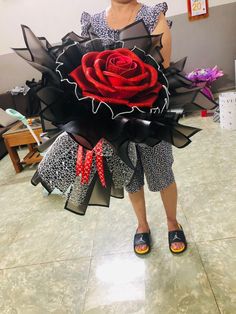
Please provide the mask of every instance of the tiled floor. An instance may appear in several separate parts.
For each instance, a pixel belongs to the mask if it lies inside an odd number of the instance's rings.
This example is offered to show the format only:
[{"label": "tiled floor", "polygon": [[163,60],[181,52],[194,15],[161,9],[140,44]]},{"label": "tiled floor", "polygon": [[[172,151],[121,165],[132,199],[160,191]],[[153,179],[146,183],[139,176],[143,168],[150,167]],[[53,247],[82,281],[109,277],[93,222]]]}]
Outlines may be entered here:
[{"label": "tiled floor", "polygon": [[8,156],[0,161],[0,313],[21,314],[78,314],[82,313],[101,314],[168,314],[185,313],[192,314],[217,313],[232,314],[236,313],[236,153],[236,132],[223,130],[210,118],[188,117],[181,122],[204,128],[202,132],[193,137],[193,143],[185,149],[179,150],[175,149],[175,174],[179,189],[178,218],[184,229],[189,243],[189,249],[181,256],[174,256],[168,251],[165,217],[159,194],[146,192],[149,219],[154,240],[154,245],[151,254],[144,258],[139,258],[134,255],[132,249],[132,241],[136,226],[136,222],[128,200],[113,200],[110,208],[89,208],[86,216],[81,217],[63,209],[64,202],[59,195],[46,196],[41,187],[34,187],[29,183],[35,168],[28,168],[16,176]]}]

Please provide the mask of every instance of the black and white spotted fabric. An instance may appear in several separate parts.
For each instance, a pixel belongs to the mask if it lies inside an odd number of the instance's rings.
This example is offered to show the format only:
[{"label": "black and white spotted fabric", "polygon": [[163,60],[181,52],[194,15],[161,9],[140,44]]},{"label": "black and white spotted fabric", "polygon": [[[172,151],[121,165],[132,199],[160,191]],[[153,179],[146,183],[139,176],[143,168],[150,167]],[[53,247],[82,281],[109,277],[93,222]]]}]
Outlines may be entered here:
[{"label": "black and white spotted fabric", "polygon": [[172,146],[168,143],[163,141],[152,148],[144,144],[140,144],[136,145],[137,153],[138,158],[136,168],[133,176],[130,182],[125,187],[127,192],[132,193],[136,192],[140,190],[144,184],[144,173],[145,175],[149,190],[153,192],[160,191],[164,189],[168,186],[175,181],[174,176],[172,169],[173,159],[172,150]]},{"label": "black and white spotted fabric", "polygon": [[[167,187],[174,182],[174,175],[172,169],[173,158],[172,151],[172,145],[163,141],[161,143],[152,148],[142,144],[136,145],[138,161],[134,174],[130,182],[126,186],[126,190],[131,193],[136,192],[144,185],[144,173],[150,191],[159,191]],[[100,37],[106,38],[108,37],[117,40],[119,35],[119,30],[112,29],[107,25],[106,18],[106,10],[91,16],[88,12],[83,12],[81,17],[82,33],[83,36],[88,36],[88,30],[91,25],[92,31]],[[161,12],[165,14],[168,8],[167,4],[165,2],[152,6],[142,5],[136,16],[136,21],[142,19],[151,34],[158,22],[158,19]],[[169,26],[171,26],[171,22],[168,20]]]},{"label": "black and white spotted fabric", "polygon": [[[106,12],[104,9],[102,12],[92,15],[84,11],[81,16],[81,20],[82,30],[81,35],[86,37],[88,34],[88,29],[91,24],[92,30],[96,34],[100,37],[105,38],[109,37],[117,41],[119,34],[119,30],[115,30],[110,28],[107,24],[106,19]],[[156,26],[158,21],[159,16],[161,12],[165,14],[168,9],[167,3],[163,2],[153,6],[142,5],[138,12],[136,16],[135,21],[142,19],[147,27],[150,33],[152,33]],[[169,26],[171,26],[171,21],[168,21]]]},{"label": "black and white spotted fabric", "polygon": [[[43,184],[47,188],[48,192],[52,192],[55,188],[67,196],[67,199],[71,205],[76,206],[83,204],[87,194],[89,186],[96,172],[95,159],[93,161],[91,174],[88,184],[80,184],[80,177],[76,177],[76,163],[78,147],[78,143],[73,140],[65,131],[56,140],[47,152],[38,167],[37,172]],[[129,168],[118,156],[114,154],[114,151],[108,143],[104,143],[103,155],[107,162],[109,169],[112,174],[114,187],[116,189],[121,189],[130,182],[131,178],[133,175],[134,171]],[[128,153],[131,160],[134,165],[137,163],[137,156],[135,144],[130,143],[128,149]]]}]

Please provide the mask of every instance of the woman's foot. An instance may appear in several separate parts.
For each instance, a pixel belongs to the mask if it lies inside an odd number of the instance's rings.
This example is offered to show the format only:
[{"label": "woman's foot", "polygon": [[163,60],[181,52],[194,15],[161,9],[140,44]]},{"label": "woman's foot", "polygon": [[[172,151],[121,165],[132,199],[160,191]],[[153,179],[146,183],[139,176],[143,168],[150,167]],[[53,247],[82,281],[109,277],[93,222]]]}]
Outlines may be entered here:
[{"label": "woman's foot", "polygon": [[[184,242],[173,242],[172,241],[170,249],[171,248],[174,252],[179,252],[179,253],[183,251],[184,250],[186,245],[185,244]],[[176,221],[178,220],[173,221],[167,220],[168,229],[169,233],[170,231],[181,230],[181,228],[178,222]]]},{"label": "woman's foot", "polygon": [[[138,226],[138,228],[137,228],[134,240],[136,243],[141,243],[136,245],[134,244],[134,249],[135,253],[142,255],[143,254],[147,254],[150,250],[150,243],[145,243],[146,241],[143,242],[142,240],[146,240],[142,238],[144,237],[139,237],[136,235],[143,234],[149,234],[149,239],[150,237],[150,229],[148,225],[149,224],[146,224],[142,226]],[[136,242],[135,240],[136,237]]]}]

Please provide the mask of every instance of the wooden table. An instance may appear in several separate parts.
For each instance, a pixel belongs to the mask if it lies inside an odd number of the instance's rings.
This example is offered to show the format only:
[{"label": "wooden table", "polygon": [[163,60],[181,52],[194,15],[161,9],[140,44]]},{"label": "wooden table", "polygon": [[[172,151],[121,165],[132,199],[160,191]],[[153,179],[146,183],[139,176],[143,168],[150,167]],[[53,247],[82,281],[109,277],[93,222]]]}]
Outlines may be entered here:
[{"label": "wooden table", "polygon": [[[38,163],[43,159],[40,155],[35,146],[36,142],[35,140],[27,128],[23,124],[22,122],[17,122],[15,125],[2,135],[8,152],[11,159],[16,172],[17,173],[22,172],[24,164],[30,165],[31,164]],[[27,145],[29,150],[26,156],[21,161],[16,148],[21,145]],[[40,140],[40,134],[43,132],[40,124],[32,127],[34,132]]]}]

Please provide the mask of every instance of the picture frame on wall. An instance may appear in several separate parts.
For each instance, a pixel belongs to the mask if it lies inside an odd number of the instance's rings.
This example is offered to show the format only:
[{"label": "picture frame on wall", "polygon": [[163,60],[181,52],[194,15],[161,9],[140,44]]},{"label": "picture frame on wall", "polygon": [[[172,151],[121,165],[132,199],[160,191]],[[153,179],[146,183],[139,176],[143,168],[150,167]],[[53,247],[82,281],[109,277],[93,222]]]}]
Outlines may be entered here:
[{"label": "picture frame on wall", "polygon": [[209,13],[208,0],[187,0],[188,2],[188,15],[190,20],[194,20],[202,18],[205,18],[209,16]]}]

